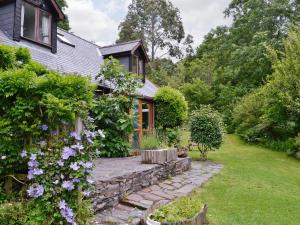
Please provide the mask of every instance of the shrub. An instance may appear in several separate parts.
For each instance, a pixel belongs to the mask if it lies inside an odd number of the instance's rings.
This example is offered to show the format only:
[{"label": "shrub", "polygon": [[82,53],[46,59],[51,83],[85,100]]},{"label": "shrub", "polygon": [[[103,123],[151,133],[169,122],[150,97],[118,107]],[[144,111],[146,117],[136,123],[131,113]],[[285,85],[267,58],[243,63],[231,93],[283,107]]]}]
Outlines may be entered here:
[{"label": "shrub", "polygon": [[140,145],[141,150],[154,150],[161,149],[163,146],[160,140],[154,135],[144,135],[142,141]]},{"label": "shrub", "polygon": [[[24,65],[0,72],[0,180],[6,179],[7,175],[17,177],[26,173],[28,180],[26,179],[27,196],[31,198],[27,213],[28,217],[23,224],[65,224],[66,221],[81,224],[86,224],[89,218],[79,218],[78,215],[88,215],[89,207],[86,212],[81,208],[85,202],[81,200],[84,194],[88,194],[90,186],[88,178],[92,167],[91,159],[95,154],[95,148],[93,144],[93,138],[97,135],[87,125],[89,111],[92,106],[95,86],[88,79],[77,75],[63,76],[57,73],[47,70],[38,64],[38,71],[43,71],[42,77],[37,74],[35,69],[31,69],[32,61],[26,64],[29,59],[25,50],[20,50],[18,56]],[[81,117],[85,123],[85,128],[82,134],[74,132],[75,118]]]},{"label": "shrub", "polygon": [[132,120],[129,111],[131,107],[131,99],[125,96],[119,96],[107,95],[105,96],[100,96],[96,98],[95,105],[93,109],[94,121],[95,125],[101,129],[105,130],[105,137],[103,141],[99,147],[101,150],[99,156],[104,157],[125,157],[129,155],[130,146],[129,141],[129,135],[133,132]]},{"label": "shrub", "polygon": [[163,87],[159,89],[154,98],[155,103],[156,117],[156,127],[158,128],[162,128],[165,132],[167,128],[171,128],[172,129],[177,128],[183,125],[183,124],[187,118],[187,114],[188,108],[185,98],[180,91],[177,90],[170,87]]},{"label": "shrub", "polygon": [[111,57],[106,59],[98,76],[99,81],[109,83],[110,87],[110,94],[101,96],[98,97],[95,102],[95,106],[93,109],[93,114],[95,118],[95,125],[100,129],[105,129],[105,138],[99,149],[101,149],[100,156],[105,157],[125,157],[129,155],[130,146],[129,141],[129,136],[133,131],[132,119],[130,113],[130,111],[133,105],[133,100],[137,90],[141,85],[141,81],[137,75],[132,73],[126,72],[124,68],[119,61]]},{"label": "shrub", "polygon": [[276,52],[269,49],[273,64],[274,73],[269,78],[265,85],[256,90],[249,95],[241,99],[235,108],[233,116],[237,127],[236,132],[246,140],[263,144],[270,146],[276,149],[284,149],[289,152],[293,152],[295,147],[292,140],[297,136],[300,131],[300,78],[299,74],[300,68],[299,58],[300,38],[300,31],[297,29],[290,31],[288,39],[284,42],[285,52],[283,59],[278,59]]},{"label": "shrub", "polygon": [[206,161],[207,157],[207,152],[216,149],[220,148],[223,141],[224,132],[224,128],[222,118],[220,114],[214,110],[209,106],[202,106],[199,110],[193,111],[191,117],[191,141],[198,144],[198,148],[201,154],[201,159]]},{"label": "shrub", "polygon": [[4,45],[0,45],[0,70],[2,69],[4,70],[15,67],[16,63],[16,53],[14,48]]},{"label": "shrub", "polygon": [[196,80],[192,82],[194,83],[188,83],[182,86],[181,90],[183,93],[185,97],[188,102],[189,106],[189,108],[191,111],[196,109],[199,108],[200,105],[204,105],[211,104],[213,100],[214,96],[212,91],[209,86],[202,81],[200,80]]},{"label": "shrub", "polygon": [[180,133],[179,129],[169,129],[169,128],[166,130],[167,144],[170,148],[171,147],[173,146],[177,148],[179,145],[181,141],[180,134]]}]

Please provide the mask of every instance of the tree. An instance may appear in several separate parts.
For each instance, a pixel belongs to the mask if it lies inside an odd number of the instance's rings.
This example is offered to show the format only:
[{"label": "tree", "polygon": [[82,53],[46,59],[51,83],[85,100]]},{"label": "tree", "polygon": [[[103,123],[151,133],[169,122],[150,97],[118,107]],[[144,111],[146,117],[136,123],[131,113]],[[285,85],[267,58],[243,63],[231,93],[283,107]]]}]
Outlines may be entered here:
[{"label": "tree", "polygon": [[243,98],[235,108],[234,113],[234,121],[237,127],[237,133],[248,141],[263,143],[261,144],[278,143],[274,147],[280,150],[291,151],[295,150],[295,146],[289,144],[292,138],[295,144],[300,130],[300,54],[300,33],[297,27],[291,31],[287,39],[284,43],[285,50],[282,59],[278,58],[276,50],[271,50],[271,59],[274,71],[265,85],[257,89],[252,93]]},{"label": "tree", "polygon": [[[65,15],[65,19],[61,21],[59,21],[58,26],[59,27],[67,31],[68,31],[72,28],[70,28],[69,20],[67,15]],[[63,11],[68,7],[66,0],[56,0],[57,4],[60,6]]]},{"label": "tree", "polygon": [[187,45],[186,53],[191,54],[191,44],[193,40],[191,35],[188,35],[185,41],[183,41],[185,34],[184,29],[180,15],[179,9],[173,6],[170,0],[133,0],[129,7],[128,13],[124,21],[119,26],[119,38],[116,42],[121,42],[139,39],[143,40],[144,43],[151,55],[151,59],[154,60],[157,55],[159,50],[166,50],[170,56],[178,57],[182,56],[183,49],[181,48],[180,43]]},{"label": "tree", "polygon": [[190,110],[194,110],[198,109],[201,105],[206,105],[212,103],[214,96],[212,91],[210,87],[202,81],[200,80],[196,80],[191,83],[184,84],[181,88],[181,90],[185,96],[186,100],[188,101],[189,107]]},{"label": "tree", "polygon": [[[212,72],[213,89],[216,97],[214,106],[225,115],[225,122],[230,125],[232,120],[232,110],[239,99],[264,84],[267,78],[273,71],[270,60],[268,57],[267,46],[271,47],[277,50],[283,50],[283,41],[287,35],[287,31],[290,24],[296,24],[300,22],[298,0],[276,0],[272,1],[266,0],[232,0],[225,13],[226,17],[233,17],[233,24],[229,27],[218,27],[210,32],[205,38],[204,42],[198,47],[196,57],[201,61],[195,63],[211,61],[213,63],[210,69]],[[186,64],[188,71],[192,64]],[[227,127],[232,128],[232,126]]]}]

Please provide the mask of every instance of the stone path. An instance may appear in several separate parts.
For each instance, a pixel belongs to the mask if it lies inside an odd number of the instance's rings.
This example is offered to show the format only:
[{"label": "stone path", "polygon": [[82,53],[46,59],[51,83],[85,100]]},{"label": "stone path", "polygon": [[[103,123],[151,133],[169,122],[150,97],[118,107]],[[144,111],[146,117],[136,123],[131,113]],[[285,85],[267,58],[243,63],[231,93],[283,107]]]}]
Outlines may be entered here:
[{"label": "stone path", "polygon": [[161,203],[166,204],[178,197],[185,196],[193,191],[195,188],[200,186],[220,171],[224,167],[221,165],[215,164],[211,162],[192,162],[192,169],[182,174],[160,183],[144,189],[128,196],[118,205],[112,209],[106,210],[96,215],[94,225],[105,225],[118,224],[123,225],[130,224],[139,224],[147,211],[156,204]]}]

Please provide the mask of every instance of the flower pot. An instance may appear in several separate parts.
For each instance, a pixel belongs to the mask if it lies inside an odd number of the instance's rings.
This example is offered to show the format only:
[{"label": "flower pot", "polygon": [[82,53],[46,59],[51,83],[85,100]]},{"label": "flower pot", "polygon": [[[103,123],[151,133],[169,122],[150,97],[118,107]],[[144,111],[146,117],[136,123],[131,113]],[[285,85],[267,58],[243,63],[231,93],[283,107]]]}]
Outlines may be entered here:
[{"label": "flower pot", "polygon": [[142,161],[142,163],[149,164],[163,164],[168,162],[175,161],[178,159],[177,154],[177,150],[175,149],[162,149],[160,150],[145,150],[141,151]]}]

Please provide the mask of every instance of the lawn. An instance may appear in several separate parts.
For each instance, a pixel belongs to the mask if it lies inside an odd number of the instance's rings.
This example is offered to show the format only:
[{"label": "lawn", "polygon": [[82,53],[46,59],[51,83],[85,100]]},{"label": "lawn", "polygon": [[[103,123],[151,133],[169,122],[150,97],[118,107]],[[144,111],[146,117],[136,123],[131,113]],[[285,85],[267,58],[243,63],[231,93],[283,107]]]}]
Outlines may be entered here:
[{"label": "lawn", "polygon": [[[209,153],[209,159],[224,165],[222,172],[216,176],[201,188],[193,193],[192,197],[200,199],[199,201],[207,203],[209,207],[208,217],[211,224],[216,225],[300,225],[300,162],[287,156],[283,153],[273,151],[259,147],[246,144],[233,135],[228,135],[222,148],[218,152]],[[194,151],[189,154],[195,160],[199,159],[199,152]]]}]

